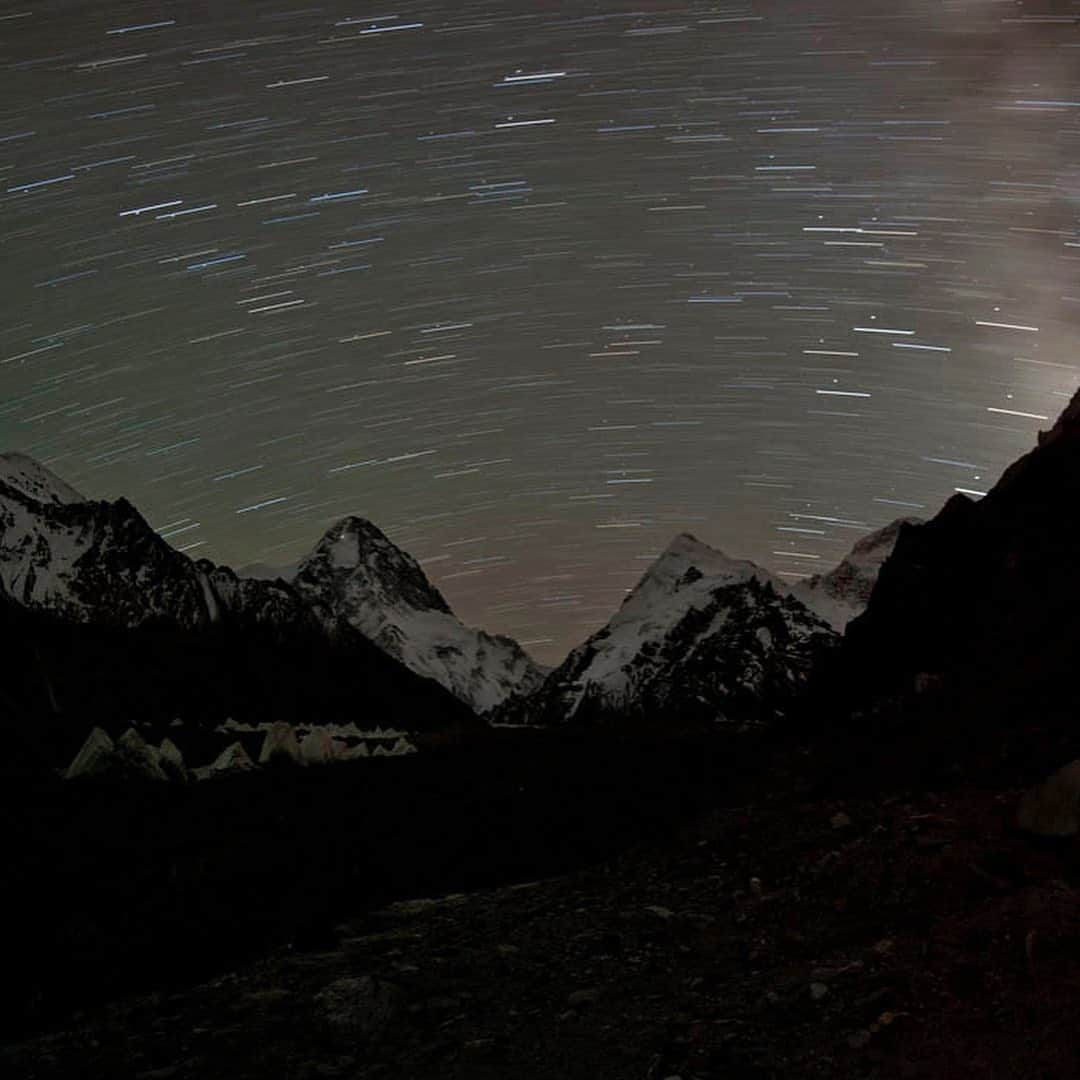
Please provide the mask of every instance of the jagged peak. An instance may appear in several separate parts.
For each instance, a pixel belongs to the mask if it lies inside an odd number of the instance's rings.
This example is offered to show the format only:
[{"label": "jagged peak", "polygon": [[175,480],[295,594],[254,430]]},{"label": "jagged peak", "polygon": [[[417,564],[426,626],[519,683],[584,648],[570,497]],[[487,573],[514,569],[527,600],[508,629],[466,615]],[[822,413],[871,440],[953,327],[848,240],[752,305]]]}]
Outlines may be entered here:
[{"label": "jagged peak", "polygon": [[672,539],[646,573],[645,578],[680,576],[691,567],[699,572],[703,577],[730,576],[742,578],[757,575],[768,577],[768,573],[750,561],[732,558],[721,550],[710,546],[687,532],[682,532]]},{"label": "jagged peak", "polygon": [[19,492],[40,503],[65,504],[87,502],[87,498],[35,459],[18,451],[0,453],[0,484]]},{"label": "jagged peak", "polygon": [[682,592],[684,588],[705,589],[745,584],[754,579],[778,587],[780,583],[767,571],[747,560],[737,560],[700,541],[690,533],[684,532],[677,535],[651,564],[624,600],[614,620],[620,622],[637,618],[664,597],[672,597]]},{"label": "jagged peak", "polygon": [[321,551],[331,555],[334,566],[347,567],[360,566],[370,551],[378,551],[394,556],[405,562],[413,562],[410,556],[394,545],[384,533],[368,519],[353,515],[349,515],[337,521],[326,530],[316,546],[316,552]]},{"label": "jagged peak", "polygon": [[661,557],[667,556],[684,555],[691,557],[701,554],[708,555],[717,554],[716,550],[698,539],[689,532],[681,532],[672,539],[662,553]]},{"label": "jagged peak", "polygon": [[367,519],[353,514],[336,521],[324,534],[311,553],[299,565],[295,581],[301,586],[322,576],[327,569],[336,577],[340,575],[380,592],[390,602],[399,601],[416,610],[432,610],[450,614],[450,608],[440,593],[429,581],[415,558],[395,545],[380,529]]}]

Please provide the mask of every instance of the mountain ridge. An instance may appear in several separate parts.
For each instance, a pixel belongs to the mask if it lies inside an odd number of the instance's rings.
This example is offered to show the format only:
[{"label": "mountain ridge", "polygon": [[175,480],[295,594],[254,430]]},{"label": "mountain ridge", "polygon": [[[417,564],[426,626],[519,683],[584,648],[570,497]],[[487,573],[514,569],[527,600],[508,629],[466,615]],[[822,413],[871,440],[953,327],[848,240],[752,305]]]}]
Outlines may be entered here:
[{"label": "mountain ridge", "polygon": [[289,580],[247,577],[206,560],[192,560],[157,534],[128,500],[89,500],[25,454],[0,454],[0,589],[20,605],[76,621],[130,628],[161,621],[189,631],[227,623],[314,628],[335,636],[345,624],[420,677],[431,678],[479,713],[488,711],[512,693],[537,686],[544,672],[512,639],[464,627],[412,556],[398,548],[371,522],[352,515],[332,524]]},{"label": "mountain ridge", "polygon": [[834,650],[847,623],[864,606],[880,567],[887,558],[904,523],[897,521],[860,539],[836,569],[794,586],[749,560],[736,559],[683,531],[675,536],[645,572],[606,624],[575,649],[550,673],[532,697],[513,699],[496,717],[501,724],[617,723],[620,716],[629,722],[687,724],[691,727],[759,725],[783,717],[799,698],[828,653]]}]

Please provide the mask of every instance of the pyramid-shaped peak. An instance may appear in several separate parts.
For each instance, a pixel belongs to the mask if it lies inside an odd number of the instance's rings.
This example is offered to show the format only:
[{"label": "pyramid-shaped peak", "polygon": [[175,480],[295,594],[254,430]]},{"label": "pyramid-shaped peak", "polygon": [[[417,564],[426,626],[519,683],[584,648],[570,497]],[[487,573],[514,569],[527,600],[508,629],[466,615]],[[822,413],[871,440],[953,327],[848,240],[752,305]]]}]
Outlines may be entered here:
[{"label": "pyramid-shaped peak", "polygon": [[419,564],[411,555],[397,547],[381,530],[366,518],[347,515],[328,529],[310,555],[301,562],[295,582],[302,589],[328,578],[337,581],[347,579],[373,602],[378,598],[390,605],[449,613],[450,609],[438,590],[429,582]]},{"label": "pyramid-shaped peak", "polygon": [[708,550],[708,546],[699,540],[689,532],[682,532],[675,536],[666,547],[664,553],[671,554],[690,553],[703,548]]},{"label": "pyramid-shaped peak", "polygon": [[661,557],[668,556],[683,556],[691,559],[698,558],[710,558],[719,555],[724,558],[723,553],[701,541],[688,532],[682,532],[673,538],[664,550]]},{"label": "pyramid-shaped peak", "polygon": [[679,596],[688,588],[698,592],[718,587],[743,584],[753,579],[780,586],[770,573],[748,560],[737,560],[702,542],[689,533],[681,533],[675,537],[649,567],[628,595],[613,622],[622,622],[651,616],[646,614],[658,604],[667,603],[665,598]]},{"label": "pyramid-shaped peak", "polygon": [[99,727],[94,727],[66,771],[64,779],[98,776],[107,772],[112,766],[115,749],[113,741],[107,733]]},{"label": "pyramid-shaped peak", "polygon": [[750,561],[732,558],[719,549],[709,546],[686,531],[675,536],[650,568],[650,574],[656,572],[666,575],[673,572],[680,573],[692,567],[704,577],[729,576],[747,577],[763,571]]},{"label": "pyramid-shaped peak", "polygon": [[384,533],[372,522],[368,519],[357,515],[347,515],[334,524],[330,531],[336,530],[344,534],[367,538],[372,540],[389,542]]},{"label": "pyramid-shaped peak", "polygon": [[20,452],[13,451],[0,454],[0,485],[16,491],[40,503],[64,504],[87,502],[86,497],[33,458]]},{"label": "pyramid-shaped peak", "polygon": [[329,553],[335,566],[350,567],[361,565],[372,551],[396,555],[411,562],[408,556],[394,545],[378,527],[365,518],[350,515],[339,520],[325,532],[317,547]]}]

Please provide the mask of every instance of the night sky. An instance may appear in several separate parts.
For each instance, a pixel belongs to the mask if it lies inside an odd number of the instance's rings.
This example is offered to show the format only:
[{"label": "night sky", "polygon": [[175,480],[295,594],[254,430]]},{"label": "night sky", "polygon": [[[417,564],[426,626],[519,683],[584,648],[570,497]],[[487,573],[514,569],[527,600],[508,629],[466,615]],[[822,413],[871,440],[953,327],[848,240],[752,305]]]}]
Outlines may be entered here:
[{"label": "night sky", "polygon": [[455,2],[305,5],[279,2],[132,3],[4,0],[0,7],[0,447],[33,454],[91,497],[127,496],[178,549],[232,565],[294,562],[338,516],[363,514],[416,556],[465,621],[512,634],[549,663],[605,621],[657,552],[679,531],[792,576],[829,569],[860,535],[901,515],[932,515],[953,491],[984,492],[1060,410],[1080,380],[1080,3],[965,0],[741,3]]}]

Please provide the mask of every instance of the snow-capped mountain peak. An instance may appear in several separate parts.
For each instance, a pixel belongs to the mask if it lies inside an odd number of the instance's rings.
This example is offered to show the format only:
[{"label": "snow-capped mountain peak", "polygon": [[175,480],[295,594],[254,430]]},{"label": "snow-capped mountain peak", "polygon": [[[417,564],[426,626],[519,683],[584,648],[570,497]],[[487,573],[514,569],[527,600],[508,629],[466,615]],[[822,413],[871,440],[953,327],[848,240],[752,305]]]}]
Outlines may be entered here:
[{"label": "snow-capped mountain peak", "polygon": [[412,556],[398,548],[374,524],[360,517],[345,517],[326,532],[310,555],[302,560],[292,584],[301,595],[329,620],[343,619],[389,654],[420,675],[434,679],[480,713],[489,711],[513,693],[529,692],[541,682],[546,671],[529,658],[515,641],[464,626]]},{"label": "snow-capped mountain peak", "polygon": [[161,538],[128,500],[89,500],[34,460],[19,453],[0,454],[0,589],[18,604],[79,622],[96,622],[129,628],[158,620],[186,628],[202,627],[240,614],[251,621],[278,625],[306,620],[317,626],[313,617],[292,591],[279,584],[240,581],[227,569],[201,560],[196,564]]},{"label": "snow-capped mountain peak", "polygon": [[463,626],[413,557],[397,547],[369,520],[351,515],[335,523],[290,576],[291,584],[273,573],[244,577],[204,560],[194,562],[162,539],[126,499],[90,501],[32,459],[17,453],[0,454],[0,591],[23,607],[45,610],[61,618],[133,628],[153,620],[188,629],[231,623],[327,632],[336,639],[346,622],[384,652],[422,676],[433,679],[482,714],[511,694],[535,688],[545,673],[514,641]]},{"label": "snow-capped mountain peak", "polygon": [[72,487],[34,459],[19,452],[0,453],[0,487],[6,487],[9,491],[29,498],[36,502],[55,505],[87,502],[86,498]]},{"label": "snow-capped mountain peak", "polygon": [[450,609],[442,595],[430,584],[416,560],[396,546],[371,521],[355,516],[348,516],[335,523],[322,537],[312,552],[300,562],[295,579],[297,586],[325,581],[329,577],[341,583],[353,604],[362,603],[374,608],[405,607],[413,610],[449,613]]},{"label": "snow-capped mountain peak", "polygon": [[770,580],[779,587],[779,580],[750,561],[731,558],[723,552],[700,541],[690,534],[685,532],[676,536],[650,566],[637,587],[678,588],[690,583],[686,575],[691,570],[690,579],[697,580],[703,577],[717,583],[721,581],[732,583],[748,580],[753,577]]},{"label": "snow-capped mountain peak", "polygon": [[678,535],[653,562],[610,621],[574,651],[550,674],[532,700],[512,703],[502,717],[510,722],[637,722],[673,724],[758,723],[772,718],[801,687],[820,652],[831,647],[836,637],[822,620],[790,595],[787,585],[751,561],[734,559],[685,533]]}]

